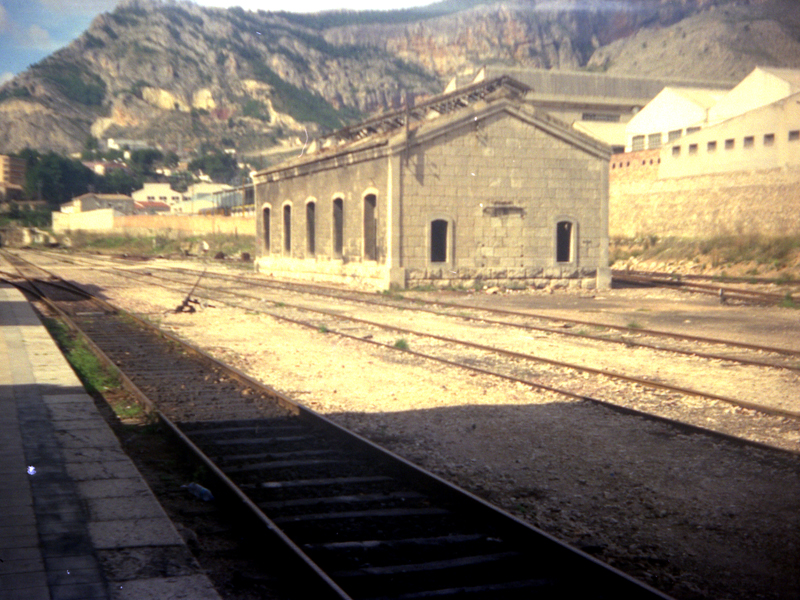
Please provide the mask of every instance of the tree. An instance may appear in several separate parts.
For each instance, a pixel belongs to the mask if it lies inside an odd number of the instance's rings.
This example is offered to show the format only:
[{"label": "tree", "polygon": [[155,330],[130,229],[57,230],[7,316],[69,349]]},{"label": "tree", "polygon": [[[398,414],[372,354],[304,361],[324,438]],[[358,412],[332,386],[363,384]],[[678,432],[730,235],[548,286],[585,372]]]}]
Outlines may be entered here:
[{"label": "tree", "polygon": [[189,167],[190,171],[196,171],[201,170],[211,178],[214,182],[228,183],[234,180],[238,174],[238,165],[235,157],[224,153],[218,150],[214,150],[190,162]]},{"label": "tree", "polygon": [[97,158],[99,154],[99,144],[97,139],[90,135],[85,141],[83,151],[82,149],[81,156],[82,160],[93,160]]},{"label": "tree", "polygon": [[34,150],[26,149],[18,155],[26,160],[26,170],[24,190],[25,195],[29,198],[46,200],[53,208],[57,208],[60,204],[70,201],[73,197],[86,193],[95,182],[94,173],[83,165],[80,161],[69,159],[52,152],[43,155]]},{"label": "tree", "polygon": [[143,180],[141,177],[129,172],[124,169],[110,169],[104,177],[97,177],[96,188],[99,193],[111,193],[130,195],[134,190],[141,189]]},{"label": "tree", "polygon": [[145,148],[132,151],[129,163],[134,172],[140,175],[144,176],[153,175],[153,164],[162,161],[164,157],[162,152],[158,150],[150,148]]}]

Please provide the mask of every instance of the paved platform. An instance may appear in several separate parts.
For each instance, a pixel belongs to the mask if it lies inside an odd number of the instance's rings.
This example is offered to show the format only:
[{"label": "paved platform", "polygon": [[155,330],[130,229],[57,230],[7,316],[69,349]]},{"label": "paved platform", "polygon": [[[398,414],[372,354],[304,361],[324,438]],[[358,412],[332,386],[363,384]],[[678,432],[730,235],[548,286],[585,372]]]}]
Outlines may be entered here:
[{"label": "paved platform", "polygon": [[0,600],[218,600],[219,596],[190,553],[176,529],[98,411],[94,403],[23,295],[11,286],[0,281]]}]

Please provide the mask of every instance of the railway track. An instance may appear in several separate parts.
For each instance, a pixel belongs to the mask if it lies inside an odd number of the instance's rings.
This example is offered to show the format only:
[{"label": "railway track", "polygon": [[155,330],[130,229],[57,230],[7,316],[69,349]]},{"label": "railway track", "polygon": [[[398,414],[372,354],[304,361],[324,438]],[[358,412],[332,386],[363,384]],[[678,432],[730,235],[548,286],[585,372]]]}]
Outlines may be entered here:
[{"label": "railway track", "polygon": [[[632,376],[606,369],[554,360],[493,344],[489,345],[435,334],[436,322],[426,332],[420,328],[399,327],[404,310],[409,307],[434,315],[531,330],[528,314],[480,309],[471,316],[461,311],[468,307],[454,303],[445,307],[452,310],[443,313],[441,303],[406,302],[320,286],[311,286],[233,277],[187,269],[148,269],[144,272],[114,269],[114,275],[167,287],[183,293],[190,289],[200,298],[219,304],[223,303],[250,311],[264,312],[274,317],[330,333],[335,333],[365,343],[391,345],[399,334],[412,341],[414,355],[573,397],[631,410],[638,414],[655,415],[673,423],[678,421],[700,430],[709,430],[709,423],[718,423],[710,429],[739,438],[747,438],[752,435],[738,414],[730,414],[729,406],[759,412],[758,435],[769,444],[796,449],[796,444],[785,445],[778,439],[796,432],[798,411],[781,409],[723,394],[706,392],[656,379]],[[752,364],[796,372],[800,353],[785,349],[730,343],[739,352],[749,352],[755,356],[767,355],[768,359],[737,357],[742,364]],[[632,388],[633,402],[620,402],[618,386],[603,385],[609,389],[607,396],[594,394],[590,397],[582,391],[582,379],[575,376],[576,371],[606,380],[617,380]],[[377,319],[365,320],[348,314],[347,302],[375,306]],[[660,347],[656,349],[737,363],[737,358],[694,351]],[[309,306],[299,299],[310,295],[319,296],[325,302],[332,298],[337,300],[335,308]],[[722,340],[675,335],[687,343],[725,344]],[[517,320],[499,321],[485,314],[505,314]],[[707,403],[699,407],[685,400],[689,397],[700,398]],[[557,327],[547,327],[544,334],[562,334]],[[605,337],[580,336],[606,343]],[[390,319],[385,307],[397,315]],[[528,367],[531,362],[545,367]],[[223,287],[213,280],[227,282]]]},{"label": "railway track", "polygon": [[[800,351],[784,348],[649,329],[638,325],[626,326],[546,315],[541,313],[471,305],[465,302],[429,301],[418,298],[406,298],[400,295],[382,295],[315,284],[301,283],[267,279],[257,279],[186,268],[147,267],[143,273],[150,277],[175,284],[168,274],[185,274],[190,280],[185,283],[214,280],[238,286],[317,296],[342,301],[402,310],[409,309],[441,316],[456,317],[463,320],[516,328],[566,337],[601,341],[605,343],[667,351],[679,354],[715,360],[726,360],[738,363],[800,371]],[[96,268],[98,263],[75,257],[68,258],[47,252],[48,257],[71,264],[84,265]],[[117,269],[113,272],[119,276],[136,276],[136,271]],[[119,263],[130,265],[130,261],[124,260]]]},{"label": "railway track", "polygon": [[793,303],[798,292],[790,289],[782,294],[748,289],[740,287],[731,287],[730,283],[748,283],[749,280],[740,278],[733,280],[714,280],[714,278],[692,275],[688,275],[654,272],[613,270],[612,277],[615,282],[642,285],[669,287],[691,292],[709,295],[718,296],[721,302],[739,302],[752,304],[779,305],[786,302]]},{"label": "railway track", "polygon": [[127,385],[150,404],[162,420],[187,444],[216,476],[223,495],[234,497],[256,515],[260,523],[296,554],[323,597],[364,599],[461,598],[668,598],[661,593],[564,544],[333,423],[154,328],[70,286],[48,279],[33,283],[36,292],[50,298],[53,306],[88,338],[97,351],[120,370]]}]

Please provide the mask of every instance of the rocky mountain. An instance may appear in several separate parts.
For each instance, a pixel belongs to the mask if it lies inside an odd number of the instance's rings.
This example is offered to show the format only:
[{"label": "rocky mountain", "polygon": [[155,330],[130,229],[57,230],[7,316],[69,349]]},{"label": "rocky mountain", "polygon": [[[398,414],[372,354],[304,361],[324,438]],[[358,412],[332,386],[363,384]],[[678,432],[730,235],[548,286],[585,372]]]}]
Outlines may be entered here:
[{"label": "rocky mountain", "polygon": [[757,66],[800,68],[800,5],[792,0],[757,0],[752,2],[711,5],[707,9],[666,27],[646,27],[629,36],[617,40],[595,51],[588,63],[589,68],[620,74],[634,73],[642,76],[671,77],[706,80],[733,81],[740,80]]},{"label": "rocky mountain", "polygon": [[405,100],[438,92],[452,75],[490,63],[561,69],[589,68],[617,73],[733,80],[746,74],[755,64],[800,67],[800,18],[795,0],[520,0],[506,2],[448,0],[422,8],[397,11],[329,12],[312,15],[203,8],[178,0],[125,0],[113,12],[99,15],[83,35],[0,88],[0,152],[14,152],[26,147],[67,153],[81,150],[88,137],[134,139],[187,154],[207,146],[234,146],[241,154],[278,154],[291,144],[382,110],[400,107]]}]

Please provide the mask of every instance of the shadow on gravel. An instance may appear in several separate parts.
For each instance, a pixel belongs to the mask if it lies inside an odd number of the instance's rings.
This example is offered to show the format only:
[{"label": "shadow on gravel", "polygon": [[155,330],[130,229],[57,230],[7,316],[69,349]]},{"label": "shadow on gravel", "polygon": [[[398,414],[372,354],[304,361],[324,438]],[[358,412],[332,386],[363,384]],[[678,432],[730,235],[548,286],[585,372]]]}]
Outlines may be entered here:
[{"label": "shadow on gravel", "polygon": [[344,413],[330,415],[334,420],[519,517],[678,598],[744,598],[793,599],[800,597],[800,454],[760,449],[709,435],[681,431],[667,424],[583,403],[564,402],[537,405],[471,406],[407,412],[368,414]]}]

